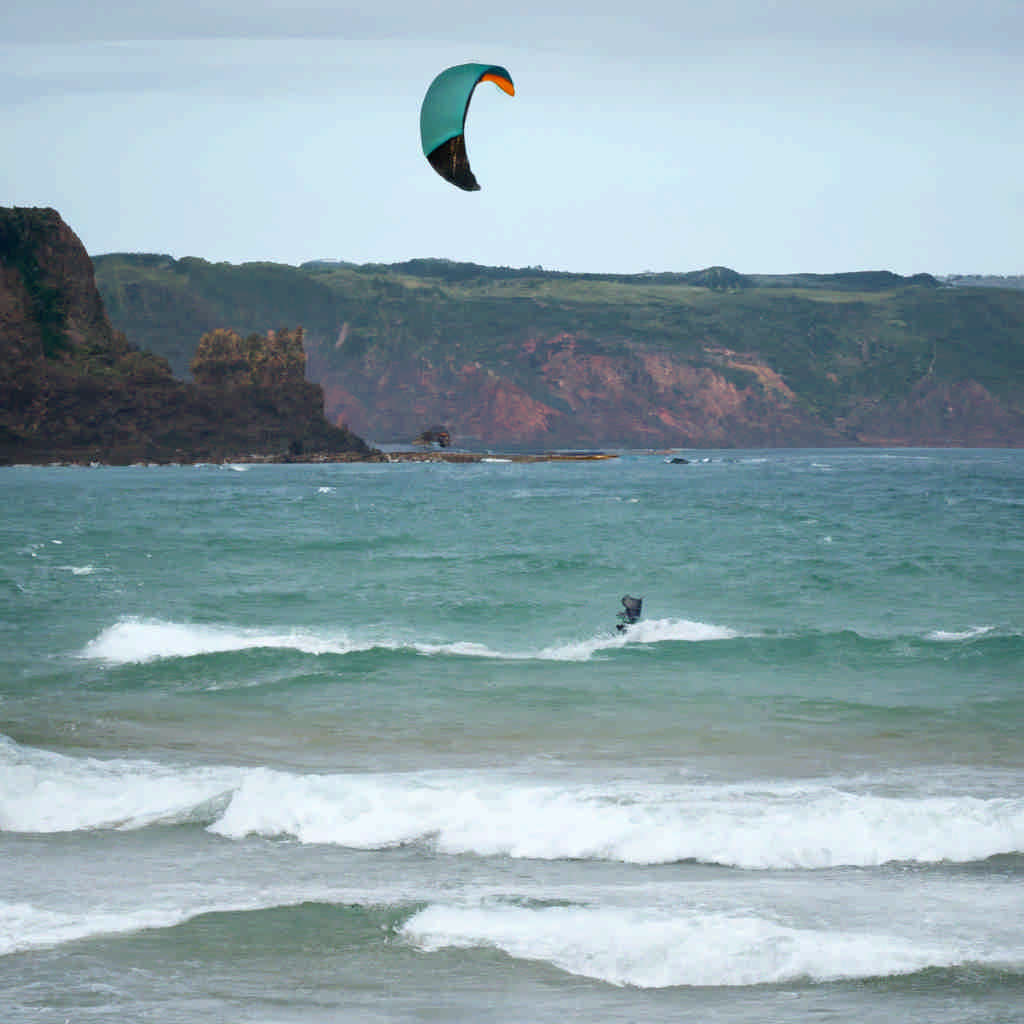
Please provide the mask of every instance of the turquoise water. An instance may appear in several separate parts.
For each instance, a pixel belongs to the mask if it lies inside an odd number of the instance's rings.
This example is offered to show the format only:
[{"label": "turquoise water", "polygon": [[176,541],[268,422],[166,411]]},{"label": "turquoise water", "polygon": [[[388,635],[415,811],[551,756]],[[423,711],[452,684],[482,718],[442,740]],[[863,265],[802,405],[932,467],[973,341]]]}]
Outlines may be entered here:
[{"label": "turquoise water", "polygon": [[[0,478],[0,980],[7,1021],[630,1021],[693,1020],[1024,1021],[1024,453],[998,451],[706,452],[684,467],[630,452],[610,462],[4,469]],[[644,596],[644,618],[623,635],[613,628],[625,592]]]}]

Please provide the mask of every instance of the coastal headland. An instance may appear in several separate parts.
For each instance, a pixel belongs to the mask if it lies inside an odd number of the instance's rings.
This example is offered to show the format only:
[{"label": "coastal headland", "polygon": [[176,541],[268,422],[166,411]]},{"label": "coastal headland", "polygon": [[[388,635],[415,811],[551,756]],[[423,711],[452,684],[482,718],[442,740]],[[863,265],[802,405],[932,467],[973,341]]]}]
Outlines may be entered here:
[{"label": "coastal headland", "polygon": [[307,380],[303,328],[279,327],[244,336],[221,327],[203,335],[193,355],[190,380],[176,378],[165,358],[139,347],[111,325],[95,282],[94,266],[80,240],[54,209],[0,208],[0,464],[151,464],[244,461],[383,460],[381,453],[352,431],[325,419],[322,387]]},{"label": "coastal headland", "polygon": [[[147,464],[227,462],[592,462],[611,450],[885,446],[1024,447],[1024,289],[946,283],[923,273],[907,278],[886,272],[785,276],[743,275],[719,266],[685,274],[579,275],[419,260],[395,266],[228,264],[141,254],[91,257],[55,209],[0,207],[0,464]],[[443,447],[409,452],[377,449],[366,437],[389,450],[430,439]]]},{"label": "coastal headland", "polygon": [[583,462],[616,457],[600,451],[557,451],[501,454],[441,448],[381,451],[344,426],[330,423],[324,415],[324,394],[320,385],[307,380],[303,328],[280,328],[243,335],[221,326],[203,334],[190,362],[190,380],[178,380],[163,357],[139,348],[112,326],[95,282],[94,266],[80,241],[54,209],[0,209],[0,465],[128,465],[376,462],[380,463]]}]

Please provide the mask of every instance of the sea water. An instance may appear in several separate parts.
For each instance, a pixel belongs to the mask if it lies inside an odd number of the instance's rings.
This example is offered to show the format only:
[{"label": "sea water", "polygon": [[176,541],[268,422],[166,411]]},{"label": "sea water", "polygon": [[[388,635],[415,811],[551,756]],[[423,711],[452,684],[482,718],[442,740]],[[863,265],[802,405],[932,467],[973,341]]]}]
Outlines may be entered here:
[{"label": "sea water", "polygon": [[[694,453],[686,466],[636,452],[603,462],[0,469],[0,1018],[7,1022],[429,1022],[695,1021],[1024,1022],[1024,453],[1001,451],[848,450]],[[619,633],[615,618],[626,592],[644,598],[641,622]]]}]

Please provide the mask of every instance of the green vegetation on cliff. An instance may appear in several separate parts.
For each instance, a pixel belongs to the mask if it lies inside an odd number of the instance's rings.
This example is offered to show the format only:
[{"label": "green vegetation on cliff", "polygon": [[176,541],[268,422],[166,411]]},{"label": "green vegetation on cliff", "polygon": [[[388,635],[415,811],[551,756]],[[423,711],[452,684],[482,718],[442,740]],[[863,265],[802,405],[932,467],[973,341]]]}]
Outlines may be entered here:
[{"label": "green vegetation on cliff", "polygon": [[60,287],[51,284],[42,262],[47,225],[32,215],[34,211],[23,209],[11,209],[0,216],[0,253],[5,264],[20,277],[28,302],[28,310],[36,325],[45,357],[53,360],[69,349],[69,342],[64,329],[66,313]]},{"label": "green vegetation on cliff", "polygon": [[299,269],[276,264],[254,263],[237,266],[191,258],[176,260],[161,255],[95,256],[97,283],[112,322],[140,344],[165,356],[177,377],[187,376],[199,337],[226,324],[243,334],[265,333],[283,323],[301,323],[311,334],[329,333],[335,323],[336,299],[329,288]]},{"label": "green vegetation on cliff", "polygon": [[391,265],[356,265],[318,260],[298,268],[264,263],[235,266],[139,255],[97,257],[97,279],[115,324],[170,360],[177,373],[185,375],[197,336],[229,321],[242,331],[260,331],[286,320],[305,324],[310,378],[324,385],[328,415],[382,441],[409,439],[431,422],[451,422],[455,437],[497,444],[837,444],[841,443],[1024,444],[1024,293],[1015,289],[950,287],[925,274],[907,278],[883,271],[839,274],[744,275],[720,266],[692,272],[631,275],[572,274],[422,259]]}]

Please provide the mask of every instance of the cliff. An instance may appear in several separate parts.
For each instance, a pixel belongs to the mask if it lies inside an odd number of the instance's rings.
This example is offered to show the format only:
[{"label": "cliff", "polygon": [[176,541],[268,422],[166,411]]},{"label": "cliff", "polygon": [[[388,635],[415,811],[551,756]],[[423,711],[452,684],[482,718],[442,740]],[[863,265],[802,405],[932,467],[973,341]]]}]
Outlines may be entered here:
[{"label": "cliff", "polygon": [[115,463],[217,460],[241,458],[307,458],[312,456],[370,457],[372,452],[362,439],[325,421],[321,388],[305,380],[302,330],[278,331],[237,342],[235,357],[252,363],[250,373],[219,374],[220,349],[215,342],[196,355],[196,380],[186,384],[174,377],[165,358],[140,350],[112,327],[96,285],[93,264],[77,236],[52,209],[0,208],[0,462],[98,461]]},{"label": "cliff", "polygon": [[381,442],[409,441],[434,422],[449,427],[455,445],[514,448],[608,446],[1024,445],[1024,293],[1018,289],[945,285],[925,274],[905,278],[885,271],[826,275],[744,275],[720,266],[683,274],[579,275],[422,259],[388,266],[316,262],[298,268],[262,263],[237,266],[155,256],[112,255],[96,258],[98,282],[116,324],[175,361],[176,372],[187,373],[188,340],[225,321],[258,332],[274,323],[277,308],[306,324],[307,376],[323,386],[327,416]]}]

